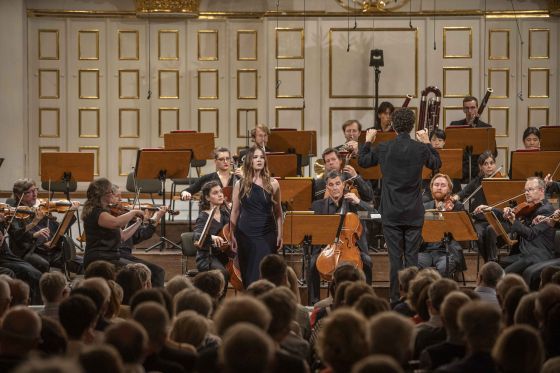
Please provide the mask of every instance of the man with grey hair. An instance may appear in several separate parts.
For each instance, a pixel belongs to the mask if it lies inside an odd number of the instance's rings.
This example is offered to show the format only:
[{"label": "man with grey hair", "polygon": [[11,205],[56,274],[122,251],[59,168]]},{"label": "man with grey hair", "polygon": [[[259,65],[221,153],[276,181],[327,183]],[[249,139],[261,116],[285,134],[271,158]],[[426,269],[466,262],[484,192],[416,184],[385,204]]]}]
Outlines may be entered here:
[{"label": "man with grey hair", "polygon": [[33,350],[37,347],[40,338],[41,326],[41,320],[38,314],[26,307],[20,306],[16,306],[8,311],[3,318],[0,330],[0,372],[7,372],[11,371],[22,362],[26,360],[29,352]]},{"label": "man with grey hair", "polygon": [[498,263],[490,261],[483,265],[477,277],[477,286],[474,290],[475,293],[479,295],[481,301],[487,302],[495,305],[499,308],[499,303],[496,294],[496,287],[498,282],[504,275],[504,271]]}]

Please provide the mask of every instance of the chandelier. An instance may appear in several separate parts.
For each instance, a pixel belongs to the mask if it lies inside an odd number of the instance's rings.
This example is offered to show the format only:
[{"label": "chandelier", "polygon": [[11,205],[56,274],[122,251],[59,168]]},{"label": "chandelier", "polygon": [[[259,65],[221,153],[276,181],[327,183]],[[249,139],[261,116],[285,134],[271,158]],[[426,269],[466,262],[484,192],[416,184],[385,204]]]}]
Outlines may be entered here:
[{"label": "chandelier", "polygon": [[406,4],[410,2],[410,0],[335,0],[340,6],[348,10],[358,11],[359,10],[365,13],[367,13],[393,11],[400,8]]}]

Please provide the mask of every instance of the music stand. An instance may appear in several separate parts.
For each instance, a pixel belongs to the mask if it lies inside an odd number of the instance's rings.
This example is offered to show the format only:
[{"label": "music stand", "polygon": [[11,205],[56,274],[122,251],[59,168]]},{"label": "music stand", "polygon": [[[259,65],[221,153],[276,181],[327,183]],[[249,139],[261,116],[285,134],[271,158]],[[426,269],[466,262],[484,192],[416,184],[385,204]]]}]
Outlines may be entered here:
[{"label": "music stand", "polygon": [[466,126],[449,126],[445,128],[446,140],[446,148],[451,149],[464,149],[468,157],[469,163],[469,180],[471,180],[472,156],[479,155],[485,151],[490,150],[492,154],[496,154],[495,128],[491,127],[479,128],[473,128]]},{"label": "music stand", "polygon": [[214,134],[212,133],[185,132],[179,131],[178,132],[164,133],[164,150],[192,150],[192,156],[190,157],[194,160],[205,160],[214,158],[213,154],[215,147]]},{"label": "music stand", "polygon": [[297,177],[297,154],[273,153],[267,153],[266,156],[269,170],[272,177]]},{"label": "music stand", "polygon": [[312,245],[327,245],[332,243],[335,239],[340,218],[340,214],[326,215],[315,215],[313,211],[288,211],[285,215],[283,226],[283,241],[284,245],[298,245],[303,244],[302,273],[302,282],[306,282],[305,265],[308,262]]},{"label": "music stand", "polygon": [[278,180],[280,186],[282,202],[286,204],[288,208],[287,211],[303,211],[311,209],[312,199],[312,195],[313,179],[309,177],[290,177],[288,178],[282,178]]},{"label": "music stand", "polygon": [[424,179],[430,179],[437,173],[441,173],[446,174],[452,179],[462,179],[462,169],[463,149],[436,149],[439,154],[442,164],[441,168],[437,171],[433,171],[426,167],[423,168],[422,177]]},{"label": "music stand", "polygon": [[541,144],[541,150],[547,151],[554,150],[560,150],[560,126],[541,126],[539,129],[541,133],[540,146]]},{"label": "music stand", "polygon": [[[165,205],[165,199],[166,191],[165,189],[166,179],[171,178],[186,178],[189,173],[190,164],[192,152],[189,150],[171,150],[149,149],[139,149],[137,155],[136,167],[134,172],[137,179],[159,179],[162,185],[163,198],[162,205]],[[164,215],[161,220],[161,228],[160,241],[144,250],[148,252],[157,247],[162,251],[169,244],[177,249],[181,249],[180,246],[165,237],[165,226],[166,216]]]},{"label": "music stand", "polygon": [[[375,166],[364,168],[358,165],[357,159],[351,159],[349,163],[364,180],[377,180],[382,179],[382,173],[379,164]],[[366,144],[362,146],[378,146],[378,144],[392,140],[397,137],[397,133],[393,131],[389,132],[382,132],[378,131],[375,139],[372,144]],[[361,131],[358,141],[359,144],[364,144],[366,131]]]},{"label": "music stand", "polygon": [[[316,131],[307,131],[305,130],[299,131],[291,129],[282,129],[276,128],[271,131],[267,145],[271,149],[277,152],[294,153],[298,155],[298,166],[300,166],[302,157],[308,157],[309,159],[317,155],[317,136]],[[309,171],[309,175],[311,175],[311,162],[308,162]]]},{"label": "music stand", "polygon": [[520,203],[525,201],[524,193],[525,181],[500,180],[492,179],[482,179],[482,189],[488,205],[497,208],[502,208],[508,205],[509,199],[515,196],[519,196],[511,200]]},{"label": "music stand", "polygon": [[445,246],[446,254],[446,277],[449,277],[449,245],[451,240],[462,241],[471,241],[477,239],[477,234],[470,218],[466,211],[452,211],[448,212],[436,211],[426,211],[424,223],[422,230],[422,235],[424,242],[431,243],[440,242]]},{"label": "music stand", "polygon": [[529,177],[536,176],[543,178],[548,174],[552,174],[560,161],[560,151],[516,151],[512,153],[512,180],[525,180]]},{"label": "music stand", "polygon": [[489,224],[499,237],[501,237],[506,243],[510,249],[514,245],[517,243],[517,240],[512,240],[509,236],[500,222],[496,216],[493,211],[485,211],[483,213],[485,217]]},{"label": "music stand", "polygon": [[72,223],[72,219],[77,211],[77,207],[70,207],[66,212],[54,235],[52,239],[43,245],[49,249],[52,249],[56,247],[59,241],[64,234],[66,234]]}]

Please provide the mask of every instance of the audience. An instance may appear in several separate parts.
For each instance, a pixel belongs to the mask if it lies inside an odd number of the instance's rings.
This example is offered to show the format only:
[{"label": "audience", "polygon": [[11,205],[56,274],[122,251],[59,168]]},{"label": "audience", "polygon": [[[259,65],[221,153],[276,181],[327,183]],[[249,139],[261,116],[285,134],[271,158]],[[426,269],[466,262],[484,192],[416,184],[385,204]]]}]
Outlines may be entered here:
[{"label": "audience", "polygon": [[192,310],[196,312],[202,316],[206,318],[210,317],[213,311],[213,307],[212,300],[209,295],[195,288],[186,288],[178,293],[173,299],[174,305],[175,314],[177,315],[183,311]]},{"label": "audience", "polygon": [[401,295],[400,299],[392,305],[393,310],[405,316],[409,317],[413,317],[415,313],[408,297],[409,292],[410,284],[414,279],[418,273],[418,269],[415,265],[411,267],[405,268],[398,272],[399,290]]},{"label": "audience", "polygon": [[517,274],[513,273],[509,273],[500,279],[498,282],[496,289],[496,296],[501,307],[507,293],[512,287],[517,286],[522,286],[528,291],[529,289],[522,277]]},{"label": "audience", "polygon": [[499,306],[498,300],[496,294],[496,287],[500,279],[504,278],[504,271],[501,266],[497,262],[489,261],[482,266],[478,274],[477,279],[477,287],[474,289],[475,293],[479,295],[481,301],[490,303],[496,305],[498,308]]},{"label": "audience", "polygon": [[248,372],[255,373],[264,373],[269,372],[274,360],[275,350],[274,343],[270,336],[265,333],[262,329],[252,324],[244,322],[240,322],[230,328],[224,335],[224,342],[219,354],[220,365],[223,367],[223,372],[230,373],[244,373]]},{"label": "audience", "polygon": [[165,288],[168,292],[172,299],[182,290],[190,288],[190,289],[194,288],[189,278],[185,276],[181,275],[177,275],[172,278],[165,284]]},{"label": "audience", "polygon": [[68,344],[68,340],[66,332],[59,322],[49,317],[41,316],[41,325],[40,340],[36,349],[46,356],[53,356],[58,355],[63,357],[66,353]]},{"label": "audience", "polygon": [[96,306],[92,300],[84,295],[74,294],[62,301],[59,307],[59,318],[62,326],[67,334],[68,339],[67,356],[76,357],[83,349],[87,345],[92,343],[96,337],[94,331],[99,315]]},{"label": "audience", "polygon": [[78,359],[83,369],[84,373],[125,373],[123,362],[117,350],[113,347],[107,344],[99,344],[94,346],[88,347],[79,355]]},{"label": "audience", "polygon": [[3,318],[5,313],[6,313],[10,306],[11,300],[11,293],[9,283],[3,279],[0,279],[0,320]]},{"label": "audience", "polygon": [[84,278],[89,279],[87,278],[99,277],[104,279],[108,281],[116,279],[116,269],[114,264],[103,260],[99,260],[93,262],[88,265],[84,272]]},{"label": "audience", "polygon": [[504,330],[498,338],[492,352],[493,357],[497,368],[500,373],[540,372],[542,366],[544,361],[544,350],[541,338],[536,330],[526,325],[515,325]]},{"label": "audience", "polygon": [[395,359],[387,355],[378,354],[376,355],[371,355],[361,360],[354,365],[351,372],[354,373],[404,373],[403,369],[395,360]]},{"label": "audience", "polygon": [[524,324],[529,325],[537,329],[539,325],[535,313],[535,305],[538,294],[537,292],[532,292],[522,297],[518,305],[514,315],[514,324]]},{"label": "audience", "polygon": [[180,344],[186,343],[192,345],[199,351],[206,347],[204,343],[207,339],[210,328],[209,320],[192,310],[181,311],[174,320],[170,336],[170,339]]},{"label": "audience", "polygon": [[11,295],[11,302],[10,307],[13,307],[19,305],[25,306],[29,305],[30,297],[30,288],[28,284],[23,281],[19,279],[12,279],[9,283]]},{"label": "audience", "polygon": [[145,354],[147,350],[148,338],[146,331],[139,323],[133,320],[126,320],[109,326],[105,332],[105,343],[115,348],[119,354],[123,362],[124,366],[126,372],[144,372],[143,363]]},{"label": "audience", "polygon": [[44,304],[44,308],[41,312],[42,315],[50,317],[58,321],[59,320],[58,309],[60,303],[69,293],[65,276],[60,272],[46,272],[42,274],[39,282],[39,286],[42,300]]},{"label": "audience", "polygon": [[16,306],[5,312],[0,329],[0,372],[9,372],[25,361],[27,359],[29,352],[37,348],[40,340],[41,324],[41,320],[38,314],[25,306]]},{"label": "audience", "polygon": [[502,305],[503,322],[505,326],[510,326],[514,324],[514,316],[520,301],[528,292],[525,287],[521,286],[515,286],[510,288],[506,295]]},{"label": "audience", "polygon": [[408,362],[412,355],[412,348],[414,329],[414,324],[410,319],[393,312],[384,312],[375,316],[368,322],[367,329],[370,353],[373,354],[383,354],[392,357],[404,369],[408,366]]}]

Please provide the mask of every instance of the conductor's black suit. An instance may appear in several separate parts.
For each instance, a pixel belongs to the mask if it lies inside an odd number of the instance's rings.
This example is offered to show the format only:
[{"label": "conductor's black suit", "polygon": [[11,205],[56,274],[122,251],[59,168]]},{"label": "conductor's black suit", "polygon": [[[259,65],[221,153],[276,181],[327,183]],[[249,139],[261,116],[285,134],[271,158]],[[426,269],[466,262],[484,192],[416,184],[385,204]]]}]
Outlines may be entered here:
[{"label": "conductor's black suit", "polygon": [[390,265],[390,292],[391,300],[399,300],[398,272],[403,266],[400,254],[404,251],[405,266],[416,266],[418,261],[418,252],[422,239],[421,233],[424,219],[424,207],[422,202],[421,181],[422,170],[424,166],[437,171],[441,166],[441,161],[438,153],[430,144],[426,144],[412,140],[408,133],[401,133],[393,140],[382,143],[375,147],[369,146],[363,146],[360,150],[358,163],[362,167],[370,167],[379,164],[383,177],[383,187],[381,195],[380,212],[382,216],[383,230],[389,253]]}]

